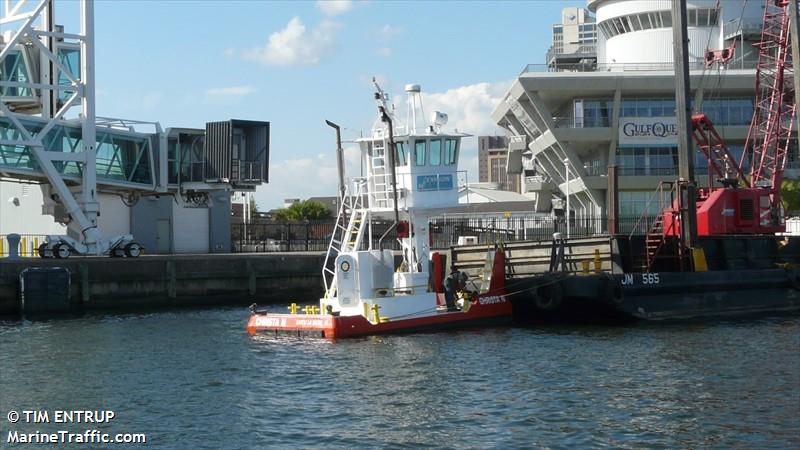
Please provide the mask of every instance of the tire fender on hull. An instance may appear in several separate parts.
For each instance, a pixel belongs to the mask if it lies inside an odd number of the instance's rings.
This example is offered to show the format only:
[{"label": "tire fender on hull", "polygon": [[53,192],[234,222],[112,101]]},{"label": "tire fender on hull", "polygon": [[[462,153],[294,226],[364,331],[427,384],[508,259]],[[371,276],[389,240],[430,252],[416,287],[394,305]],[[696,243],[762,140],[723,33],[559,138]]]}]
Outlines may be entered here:
[{"label": "tire fender on hull", "polygon": [[800,291],[800,269],[795,269],[787,272],[787,276],[789,281],[790,286],[794,289]]},{"label": "tire fender on hull", "polygon": [[537,287],[534,291],[534,302],[537,308],[544,311],[553,311],[559,308],[563,299],[563,288],[559,280],[550,280],[547,283]]}]

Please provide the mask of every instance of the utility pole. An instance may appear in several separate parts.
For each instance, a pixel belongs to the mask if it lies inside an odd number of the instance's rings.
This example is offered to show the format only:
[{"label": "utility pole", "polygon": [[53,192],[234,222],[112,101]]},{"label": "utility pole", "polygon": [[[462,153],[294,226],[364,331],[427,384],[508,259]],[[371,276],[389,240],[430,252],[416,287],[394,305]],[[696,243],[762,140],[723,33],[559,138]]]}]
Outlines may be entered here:
[{"label": "utility pole", "polygon": [[678,132],[679,177],[683,188],[679,190],[681,196],[680,227],[683,244],[686,248],[691,248],[695,245],[697,236],[695,180],[695,154],[690,126],[692,110],[689,101],[691,93],[689,72],[688,49],[688,35],[686,21],[686,0],[674,0],[672,4],[674,57],[675,69],[675,81],[676,109]]}]

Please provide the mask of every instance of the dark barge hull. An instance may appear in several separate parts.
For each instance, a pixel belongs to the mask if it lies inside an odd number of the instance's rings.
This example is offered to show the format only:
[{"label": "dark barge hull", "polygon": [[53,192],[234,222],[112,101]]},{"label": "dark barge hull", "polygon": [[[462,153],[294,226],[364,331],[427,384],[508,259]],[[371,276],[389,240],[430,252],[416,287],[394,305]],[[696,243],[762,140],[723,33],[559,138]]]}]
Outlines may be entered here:
[{"label": "dark barge hull", "polygon": [[654,274],[629,274],[627,279],[623,277],[615,277],[622,287],[622,298],[612,302],[615,308],[628,316],[648,320],[686,319],[713,316],[727,316],[795,312],[800,311],[800,275],[792,270],[776,269],[758,270],[740,270],[709,272],[689,272],[685,273],[667,272],[657,274],[659,278],[659,284],[646,283]]},{"label": "dark barge hull", "polygon": [[693,319],[707,317],[741,316],[770,313],[780,314],[800,312],[800,272],[782,269],[753,269],[710,272],[678,272],[582,275],[549,274],[511,281],[518,287],[511,296],[516,319],[553,322],[584,322],[588,323],[645,320],[649,321]]},{"label": "dark barge hull", "polygon": [[[554,271],[546,266],[552,259],[552,242],[515,243],[506,245],[509,263],[506,283],[517,319],[550,322],[581,322],[588,323],[641,320],[653,321],[764,314],[783,314],[800,312],[800,238],[793,236],[731,236],[702,238],[699,243],[706,256],[708,271],[697,272],[683,271],[674,265],[675,259],[666,257],[657,261],[650,271],[642,271],[641,257],[645,243],[643,238],[607,237],[566,241],[567,270]],[[457,255],[466,260],[470,255],[458,248]]]}]

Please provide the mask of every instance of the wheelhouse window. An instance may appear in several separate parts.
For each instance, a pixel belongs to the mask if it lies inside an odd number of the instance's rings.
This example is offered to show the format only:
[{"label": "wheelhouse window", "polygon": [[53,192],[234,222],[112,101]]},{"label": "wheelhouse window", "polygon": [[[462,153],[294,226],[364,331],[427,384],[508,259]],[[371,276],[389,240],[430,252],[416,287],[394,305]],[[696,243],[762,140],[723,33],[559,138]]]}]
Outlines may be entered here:
[{"label": "wheelhouse window", "polygon": [[408,163],[408,155],[407,142],[402,141],[395,143],[396,153],[396,157],[395,161],[397,166],[406,166]]},{"label": "wheelhouse window", "polygon": [[444,158],[444,165],[453,165],[457,164],[458,152],[458,139],[445,139]]},{"label": "wheelhouse window", "polygon": [[431,139],[429,148],[430,152],[430,166],[437,166],[441,164],[441,145],[442,143],[440,139],[432,140]]},{"label": "wheelhouse window", "polygon": [[423,141],[415,141],[414,156],[415,166],[424,166],[426,162],[426,141],[422,140]]}]

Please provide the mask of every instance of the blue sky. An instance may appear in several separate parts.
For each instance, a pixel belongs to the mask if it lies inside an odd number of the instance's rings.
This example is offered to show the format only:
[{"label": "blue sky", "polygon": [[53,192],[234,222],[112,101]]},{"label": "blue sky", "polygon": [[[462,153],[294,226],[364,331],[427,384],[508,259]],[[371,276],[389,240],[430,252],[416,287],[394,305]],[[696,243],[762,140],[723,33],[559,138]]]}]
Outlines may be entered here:
[{"label": "blue sky", "polygon": [[[272,125],[271,181],[257,191],[256,198],[262,210],[280,206],[283,198],[336,194],[333,132],[323,123],[326,118],[345,126],[345,139],[350,139],[369,129],[376,114],[369,80],[376,75],[389,93],[401,95],[404,83],[420,83],[424,89],[426,110],[439,109],[450,115],[450,123],[461,131],[479,134],[498,132],[488,116],[509,84],[527,63],[542,63],[551,39],[550,25],[559,21],[562,7],[586,4],[583,0],[483,1],[374,1],[362,2],[262,1],[96,1],[96,66],[98,115],[157,121],[164,126],[203,127],[205,122],[233,118],[271,121]],[[477,180],[476,140],[467,140],[460,168],[470,170],[470,179]]]}]

